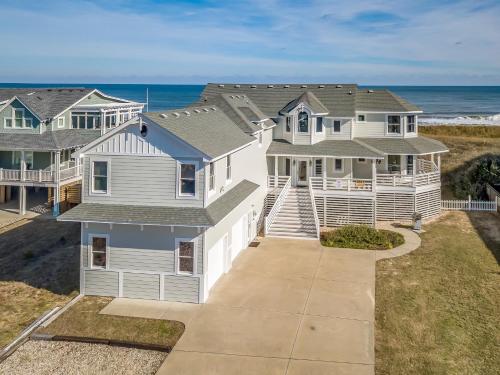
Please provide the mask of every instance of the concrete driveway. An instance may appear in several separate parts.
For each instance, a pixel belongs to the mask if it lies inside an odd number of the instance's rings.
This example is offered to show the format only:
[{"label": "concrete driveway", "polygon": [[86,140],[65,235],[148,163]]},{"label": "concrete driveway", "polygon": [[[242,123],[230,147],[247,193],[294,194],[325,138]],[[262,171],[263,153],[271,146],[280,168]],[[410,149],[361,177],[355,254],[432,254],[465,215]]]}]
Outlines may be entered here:
[{"label": "concrete driveway", "polygon": [[176,319],[186,322],[186,331],[157,374],[309,374],[374,374],[374,323],[375,253],[371,251],[323,248],[318,241],[265,238],[258,247],[245,250],[236,260],[231,271],[218,281],[206,305],[196,305],[116,299],[102,312]]}]

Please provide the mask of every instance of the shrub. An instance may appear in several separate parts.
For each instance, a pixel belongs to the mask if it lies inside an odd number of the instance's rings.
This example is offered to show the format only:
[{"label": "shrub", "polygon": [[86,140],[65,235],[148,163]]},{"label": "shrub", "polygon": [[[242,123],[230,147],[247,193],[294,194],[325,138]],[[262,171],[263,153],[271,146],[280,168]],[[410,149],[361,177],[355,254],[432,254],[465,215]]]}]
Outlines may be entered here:
[{"label": "shrub", "polygon": [[386,230],[377,230],[374,228],[364,225],[348,225],[338,229],[326,232],[322,234],[321,239],[322,244],[329,247],[352,248],[360,249],[381,250],[394,248],[404,243],[404,237],[399,233]]}]

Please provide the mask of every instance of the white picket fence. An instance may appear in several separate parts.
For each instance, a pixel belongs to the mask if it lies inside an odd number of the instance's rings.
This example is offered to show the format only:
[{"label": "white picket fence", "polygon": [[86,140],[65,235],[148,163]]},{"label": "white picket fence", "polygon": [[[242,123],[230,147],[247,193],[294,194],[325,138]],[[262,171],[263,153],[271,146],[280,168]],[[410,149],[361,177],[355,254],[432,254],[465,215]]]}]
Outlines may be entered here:
[{"label": "white picket fence", "polygon": [[486,201],[464,200],[441,200],[441,206],[442,210],[477,211],[490,211],[497,212],[497,201]]}]

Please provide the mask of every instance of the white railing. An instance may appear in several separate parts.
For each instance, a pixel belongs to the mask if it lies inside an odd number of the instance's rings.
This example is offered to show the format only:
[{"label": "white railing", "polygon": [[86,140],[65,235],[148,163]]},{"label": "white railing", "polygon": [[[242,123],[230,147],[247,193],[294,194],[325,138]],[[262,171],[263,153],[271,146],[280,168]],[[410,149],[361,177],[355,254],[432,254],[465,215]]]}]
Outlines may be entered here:
[{"label": "white railing", "polygon": [[433,184],[440,183],[440,172],[439,171],[435,172],[425,173],[420,173],[416,175],[389,174],[377,174],[376,179],[377,185],[385,186],[402,187],[415,187]]},{"label": "white railing", "polygon": [[24,181],[37,182],[53,182],[54,180],[54,172],[42,170],[26,170],[22,176],[22,180]]},{"label": "white railing", "polygon": [[264,219],[264,233],[267,235],[272,224],[282,205],[289,191],[291,184],[291,178],[286,176],[287,180],[284,185],[274,203],[269,213]]},{"label": "white railing", "polygon": [[289,176],[276,176],[268,175],[268,181],[267,179],[268,187],[269,188],[280,188],[284,187],[287,182],[290,178]]},{"label": "white railing", "polygon": [[60,170],[60,181],[65,180],[77,177],[81,175],[81,170],[80,166],[76,166],[69,168]]},{"label": "white railing", "polygon": [[372,191],[373,187],[373,181],[370,179],[339,178],[333,178],[329,177],[325,178],[321,177],[310,177],[309,180],[313,190],[332,190],[336,191],[340,190],[347,191]]},{"label": "white railing", "polygon": [[485,201],[463,200],[441,200],[441,209],[445,210],[460,211],[490,211],[497,212],[497,201]]},{"label": "white railing", "polygon": [[21,171],[19,170],[4,169],[0,169],[0,181],[19,181],[21,177]]},{"label": "white railing", "polygon": [[314,195],[313,190],[312,181],[310,177],[309,182],[309,184],[308,184],[310,196],[312,207],[314,217],[316,232],[316,238],[319,239],[320,237],[320,225],[316,207]]}]

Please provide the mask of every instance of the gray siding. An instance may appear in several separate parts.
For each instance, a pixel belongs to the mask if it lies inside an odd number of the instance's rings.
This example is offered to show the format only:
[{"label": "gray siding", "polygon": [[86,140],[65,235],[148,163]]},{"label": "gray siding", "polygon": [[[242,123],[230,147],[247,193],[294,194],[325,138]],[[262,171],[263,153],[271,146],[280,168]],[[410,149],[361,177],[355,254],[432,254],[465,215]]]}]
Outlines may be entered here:
[{"label": "gray siding", "polygon": [[160,275],[156,274],[147,274],[133,273],[123,272],[123,297],[130,298],[155,299],[159,299],[160,297],[159,291],[160,285]]},{"label": "gray siding", "polygon": [[[201,163],[197,172],[197,179],[198,199],[176,199],[177,179],[177,160],[169,156],[146,156],[115,155],[104,158],[110,160],[111,175],[110,184],[110,196],[91,195],[90,164],[94,157],[84,159],[84,172],[85,186],[83,194],[83,202],[128,204],[133,205],[153,205],[203,207],[203,171]],[[99,156],[94,159],[103,160]]]},{"label": "gray siding", "polygon": [[112,248],[110,256],[110,268],[115,269],[122,269],[142,271],[161,272],[174,272],[174,250],[157,250],[141,249],[119,248]]},{"label": "gray siding", "polygon": [[98,270],[84,270],[85,288],[85,294],[89,295],[110,296],[117,297],[119,293],[118,280],[118,272]]},{"label": "gray siding", "polygon": [[[15,100],[3,109],[0,113],[0,133],[8,133],[31,134],[40,134],[40,122],[22,103],[17,100]],[[4,128],[4,118],[12,118],[12,108],[20,109],[24,109],[25,113],[25,118],[31,118],[32,122],[33,128],[24,128],[20,129],[12,128]]]},{"label": "gray siding", "polygon": [[199,303],[199,278],[186,276],[174,276],[166,275],[164,282],[164,299],[169,301],[184,302]]}]

